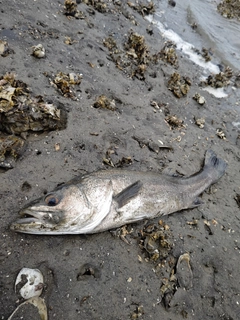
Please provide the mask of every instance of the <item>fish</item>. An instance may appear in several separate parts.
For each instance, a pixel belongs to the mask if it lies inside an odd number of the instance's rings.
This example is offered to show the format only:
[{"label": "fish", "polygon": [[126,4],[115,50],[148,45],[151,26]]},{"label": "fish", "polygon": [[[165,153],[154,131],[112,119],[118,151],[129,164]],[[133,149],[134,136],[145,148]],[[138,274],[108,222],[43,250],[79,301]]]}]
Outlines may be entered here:
[{"label": "fish", "polygon": [[95,233],[121,227],[126,224],[133,223],[145,219],[151,219],[188,209],[197,207],[203,203],[199,196],[211,185],[215,183],[222,177],[226,170],[227,164],[224,160],[218,157],[210,148],[206,153],[203,168],[197,173],[188,177],[183,177],[154,172],[142,172],[124,169],[118,169],[100,170],[74,178],[43,197],[33,201],[19,211],[20,216],[16,221],[11,224],[10,229],[17,232],[42,235],[87,234]]}]

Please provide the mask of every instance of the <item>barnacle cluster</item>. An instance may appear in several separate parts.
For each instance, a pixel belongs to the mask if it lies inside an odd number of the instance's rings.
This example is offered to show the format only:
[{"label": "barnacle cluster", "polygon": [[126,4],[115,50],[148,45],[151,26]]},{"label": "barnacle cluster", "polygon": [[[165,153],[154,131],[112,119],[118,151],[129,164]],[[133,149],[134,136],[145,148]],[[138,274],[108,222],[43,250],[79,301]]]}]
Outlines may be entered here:
[{"label": "barnacle cluster", "polygon": [[200,129],[204,128],[205,124],[205,119],[203,118],[195,118],[195,120],[196,126],[197,124]]},{"label": "barnacle cluster", "polygon": [[152,14],[156,11],[155,8],[155,4],[151,1],[145,4],[143,3],[134,3],[129,1],[128,3],[127,3],[129,7],[135,10],[143,16],[150,15],[148,14]]},{"label": "barnacle cluster", "polygon": [[85,17],[84,13],[83,12],[78,10],[76,1],[72,0],[65,0],[64,5],[64,9],[65,9],[64,13],[66,16],[73,17],[77,19],[84,19]]},{"label": "barnacle cluster", "polygon": [[50,78],[50,83],[57,89],[59,90],[64,97],[70,98],[74,100],[76,100],[76,95],[73,88],[74,85],[80,85],[82,79],[82,75],[81,74],[73,73],[66,74],[62,72],[58,72],[52,80]]},{"label": "barnacle cluster", "polygon": [[165,121],[168,123],[171,128],[172,129],[177,128],[179,129],[184,127],[183,122],[184,121],[180,119],[175,115],[169,115],[165,117]]},{"label": "barnacle cluster", "polygon": [[114,51],[113,50],[113,49],[117,49],[117,45],[115,39],[111,36],[108,37],[103,40],[103,43],[106,48],[107,47],[110,52]]},{"label": "barnacle cluster", "polygon": [[201,82],[201,85],[210,86],[216,88],[220,88],[228,86],[230,84],[230,80],[233,75],[233,72],[231,68],[227,66],[224,71],[214,75],[215,74],[210,74],[207,78],[207,79]]},{"label": "barnacle cluster", "polygon": [[181,77],[179,73],[176,72],[172,74],[168,82],[168,89],[173,92],[176,97],[180,98],[186,95],[187,95],[191,85],[191,79],[190,81],[189,77]]},{"label": "barnacle cluster", "polygon": [[12,162],[16,160],[23,152],[25,148],[25,140],[21,138],[14,135],[10,135],[2,134],[0,136],[0,167],[4,169],[10,169],[14,166]]},{"label": "barnacle cluster", "polygon": [[176,46],[172,41],[169,41],[165,42],[164,46],[161,50],[160,52],[153,56],[156,60],[161,59],[161,60],[166,62],[176,67],[178,67],[178,58],[175,50]]},{"label": "barnacle cluster", "polygon": [[28,132],[37,132],[61,129],[66,128],[67,119],[66,112],[61,108],[56,106],[52,103],[44,101],[42,96],[33,97],[31,94],[27,84],[20,80],[17,80],[13,73],[6,73],[5,75],[0,77],[0,130],[2,133],[0,136],[0,167],[7,169],[12,167],[11,163],[6,161],[7,156],[15,160],[22,152],[25,145],[25,140],[17,136],[20,135],[25,138]]},{"label": "barnacle cluster", "polygon": [[161,220],[160,220],[158,225],[154,224],[147,225],[141,232],[140,247],[146,254],[148,259],[154,262],[157,262],[161,260],[161,259],[165,259],[169,254],[173,247],[173,241],[172,234],[168,225],[166,224]]},{"label": "barnacle cluster", "polygon": [[11,73],[8,73],[1,77],[0,78],[0,130],[9,134],[21,134],[22,132],[51,130],[64,128],[66,125],[66,115],[63,110],[51,103],[45,102],[42,96],[34,97],[30,95],[30,91],[26,83],[15,79],[15,75]]},{"label": "barnacle cluster", "polygon": [[131,30],[128,35],[125,43],[124,44],[122,49],[119,49],[117,45],[116,40],[111,36],[103,41],[104,45],[109,49],[110,55],[112,59],[115,63],[117,68],[121,70],[125,73],[132,78],[136,77],[140,80],[145,80],[145,73],[149,64],[155,59],[150,55],[148,46],[146,44],[144,36],[134,32]]},{"label": "barnacle cluster", "polygon": [[195,48],[193,49],[197,54],[202,56],[205,60],[207,62],[211,60],[211,56],[212,54],[211,49],[206,49],[204,46],[201,51]]},{"label": "barnacle cluster", "polygon": [[94,104],[93,105],[94,108],[99,108],[108,109],[114,111],[116,108],[115,101],[114,99],[110,99],[104,95],[100,95],[96,100]]},{"label": "barnacle cluster", "polygon": [[104,157],[103,158],[103,163],[106,165],[113,167],[124,167],[128,166],[132,164],[132,158],[129,156],[120,156],[116,146],[112,146],[107,149],[107,150]]},{"label": "barnacle cluster", "polygon": [[0,54],[2,57],[6,57],[8,55],[12,53],[14,53],[13,49],[10,48],[7,41],[3,40],[0,40]]},{"label": "barnacle cluster", "polygon": [[89,6],[91,6],[97,11],[101,13],[104,13],[108,11],[108,7],[106,1],[102,0],[82,0],[82,2]]},{"label": "barnacle cluster", "polygon": [[239,20],[240,20],[240,4],[239,0],[224,0],[220,2],[217,7],[219,12],[226,18],[233,19],[231,18],[235,18]]}]

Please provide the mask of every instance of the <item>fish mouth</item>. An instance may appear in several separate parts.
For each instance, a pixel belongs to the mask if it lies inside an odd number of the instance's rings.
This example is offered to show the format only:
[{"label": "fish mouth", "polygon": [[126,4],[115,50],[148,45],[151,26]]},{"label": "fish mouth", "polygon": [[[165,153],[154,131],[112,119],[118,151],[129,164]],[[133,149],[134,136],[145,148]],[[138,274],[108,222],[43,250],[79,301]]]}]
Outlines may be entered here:
[{"label": "fish mouth", "polygon": [[43,218],[41,214],[39,212],[35,212],[31,210],[25,209],[24,209],[19,212],[20,217],[15,221],[11,224],[10,229],[14,231],[24,232],[27,233],[31,231],[37,232],[38,230],[44,226],[44,224],[42,218]]},{"label": "fish mouth", "polygon": [[47,212],[37,212],[33,210],[26,208],[24,209],[23,209],[19,212],[20,218],[14,223],[20,224],[37,223],[41,223],[42,225],[43,221],[44,223],[43,218],[46,213]]},{"label": "fish mouth", "polygon": [[38,220],[40,219],[36,218],[29,216],[30,217],[25,216],[27,217],[20,218],[16,220],[15,224],[20,224],[18,225],[25,224],[29,224],[34,223],[37,224],[35,223],[43,224]]},{"label": "fish mouth", "polygon": [[19,232],[37,234],[55,234],[56,232],[55,230],[61,220],[62,216],[63,216],[61,212],[55,213],[57,212],[52,211],[48,209],[44,210],[46,208],[33,207],[28,208],[24,208],[19,211],[19,218],[10,225],[10,229],[14,231]]}]

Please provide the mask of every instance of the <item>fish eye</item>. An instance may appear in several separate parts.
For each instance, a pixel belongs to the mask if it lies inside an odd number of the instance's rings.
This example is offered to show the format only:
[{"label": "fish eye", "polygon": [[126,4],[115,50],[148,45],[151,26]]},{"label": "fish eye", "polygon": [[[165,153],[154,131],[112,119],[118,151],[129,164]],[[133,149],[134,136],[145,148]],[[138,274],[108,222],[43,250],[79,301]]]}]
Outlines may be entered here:
[{"label": "fish eye", "polygon": [[48,195],[47,197],[46,195],[45,201],[48,206],[56,206],[59,202],[60,201],[59,198],[53,195]]}]

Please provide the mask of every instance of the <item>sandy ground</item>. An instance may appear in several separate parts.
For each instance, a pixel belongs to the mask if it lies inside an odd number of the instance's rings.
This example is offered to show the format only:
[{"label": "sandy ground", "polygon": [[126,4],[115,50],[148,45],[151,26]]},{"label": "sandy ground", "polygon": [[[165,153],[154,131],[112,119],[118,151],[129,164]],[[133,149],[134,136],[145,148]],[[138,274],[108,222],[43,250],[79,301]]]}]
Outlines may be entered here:
[{"label": "sandy ground", "polygon": [[[16,0],[1,4],[1,38],[6,39],[15,53],[0,58],[2,76],[7,72],[13,72],[31,88],[33,96],[42,95],[45,100],[62,104],[68,115],[67,129],[27,135],[27,148],[12,169],[1,171],[0,208],[0,319],[7,319],[22,300],[14,291],[14,284],[17,274],[22,267],[37,268],[44,274],[45,286],[43,294],[48,308],[49,319],[145,319],[238,319],[240,312],[240,285],[239,274],[240,252],[240,231],[239,208],[235,198],[240,192],[239,158],[239,131],[231,123],[236,120],[240,89],[230,91],[228,98],[218,99],[199,88],[201,69],[178,52],[179,69],[161,60],[148,65],[143,80],[139,77],[131,77],[125,69],[117,68],[102,41],[111,35],[122,50],[130,31],[144,36],[151,55],[155,54],[163,48],[165,41],[154,27],[149,28],[149,24],[138,12],[127,6],[125,1],[107,2],[107,12],[100,13],[90,5],[80,3],[77,8],[85,14],[84,20],[64,15],[63,1],[33,1],[29,3]],[[228,170],[221,180],[202,195],[203,205],[198,208],[173,214],[164,218],[164,223],[169,226],[172,244],[167,256],[156,261],[150,261],[148,255],[139,244],[141,231],[145,222],[131,225],[133,232],[127,236],[130,245],[108,232],[84,236],[39,236],[18,234],[9,230],[10,223],[16,219],[18,210],[30,200],[40,196],[77,175],[102,168],[111,169],[102,159],[108,157],[114,164],[126,157],[132,164],[123,164],[131,170],[154,171],[170,170],[185,175],[193,174],[202,167],[205,151],[211,147],[217,154],[228,162]],[[60,71],[82,73],[82,83],[75,87],[76,100],[62,96],[49,82],[49,77]],[[184,289],[174,278],[178,257],[189,252],[192,277],[192,285]],[[192,84],[186,96],[178,99],[168,88],[168,80],[174,71],[190,78]],[[101,94],[115,100],[115,108],[106,109],[93,107],[95,101]],[[13,319],[37,319],[38,315],[33,307],[27,305]],[[31,55],[31,47],[40,43],[46,48],[46,58],[38,59]],[[166,115],[175,115],[184,122],[182,127],[172,127],[165,121]],[[205,105],[201,106],[192,98],[197,91],[207,99]],[[201,129],[194,121],[200,118],[205,118],[205,126]],[[222,139],[215,133],[219,127],[225,133],[226,139]],[[64,43],[66,36],[76,41],[71,45]],[[94,272],[85,272],[89,263]],[[163,289],[167,282],[169,290]],[[158,148],[164,145],[172,148]],[[158,218],[151,223],[158,224]],[[184,276],[189,277],[189,270]]]}]

